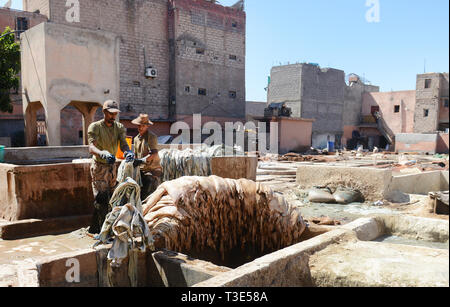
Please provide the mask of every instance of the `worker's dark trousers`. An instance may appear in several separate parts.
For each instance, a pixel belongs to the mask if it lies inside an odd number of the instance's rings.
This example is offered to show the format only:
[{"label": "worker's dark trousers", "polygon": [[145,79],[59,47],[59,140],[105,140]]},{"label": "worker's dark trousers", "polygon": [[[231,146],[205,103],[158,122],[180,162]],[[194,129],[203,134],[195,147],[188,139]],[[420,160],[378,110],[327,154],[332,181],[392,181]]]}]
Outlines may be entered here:
[{"label": "worker's dark trousers", "polygon": [[92,218],[91,225],[89,229],[89,233],[96,234],[100,233],[102,227],[106,217],[109,211],[109,201],[111,197],[111,194],[108,190],[103,192],[99,192],[96,196],[94,202],[94,212]]},{"label": "worker's dark trousers", "polygon": [[141,171],[141,178],[143,186],[142,185],[141,192],[141,200],[143,201],[154,192],[155,192],[161,183],[161,177],[156,176],[151,173]]},{"label": "worker's dark trousers", "polygon": [[94,195],[94,211],[89,232],[92,234],[99,234],[106,217],[106,216],[110,210],[109,201],[117,184],[117,166],[100,163],[94,161],[91,165],[90,171],[91,171],[93,193]]}]

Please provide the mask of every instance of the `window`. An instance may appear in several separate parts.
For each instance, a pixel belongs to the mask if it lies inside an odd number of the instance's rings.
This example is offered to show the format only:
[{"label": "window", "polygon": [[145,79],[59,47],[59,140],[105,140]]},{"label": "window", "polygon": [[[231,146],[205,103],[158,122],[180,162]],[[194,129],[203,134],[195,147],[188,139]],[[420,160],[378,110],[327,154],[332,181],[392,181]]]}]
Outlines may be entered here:
[{"label": "window", "polygon": [[206,89],[200,88],[198,90],[198,95],[205,96],[206,96],[207,92],[206,93]]},{"label": "window", "polygon": [[232,21],[231,25],[233,28],[237,28],[238,24],[236,21]]},{"label": "window", "polygon": [[380,111],[380,110],[379,106],[372,106],[371,109],[371,114],[374,115],[376,115],[374,114]]},{"label": "window", "polygon": [[395,105],[394,109],[394,113],[399,113],[400,111],[400,105]]},{"label": "window", "polygon": [[424,109],[424,117],[428,117],[429,115],[429,110],[428,109]]},{"label": "window", "polygon": [[237,60],[237,56],[235,55],[229,55],[229,59],[232,60],[236,61]]},{"label": "window", "polygon": [[196,54],[203,55],[205,54],[205,49],[203,48],[197,48],[196,50]]},{"label": "window", "polygon": [[19,38],[20,34],[21,33],[27,30],[28,30],[28,19],[24,17],[17,17],[16,20],[16,30],[20,32],[18,32],[16,33],[16,37]]},{"label": "window", "polygon": [[236,99],[237,95],[236,91],[229,91],[229,98],[234,99]]},{"label": "window", "polygon": [[28,30],[28,19],[24,17],[17,17],[16,21],[17,25],[17,28],[16,26],[17,31],[24,31]]},{"label": "window", "polygon": [[427,89],[431,88],[432,80],[430,79],[425,79],[425,89]]},{"label": "window", "polygon": [[190,86],[185,86],[185,91],[186,93],[190,93]]}]

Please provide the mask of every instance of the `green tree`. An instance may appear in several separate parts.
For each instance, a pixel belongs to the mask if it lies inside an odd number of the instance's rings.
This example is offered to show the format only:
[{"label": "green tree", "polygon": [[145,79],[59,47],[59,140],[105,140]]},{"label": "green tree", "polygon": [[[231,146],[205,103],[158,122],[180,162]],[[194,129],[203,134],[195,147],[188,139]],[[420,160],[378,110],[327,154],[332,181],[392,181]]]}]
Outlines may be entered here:
[{"label": "green tree", "polygon": [[11,29],[8,26],[5,31],[0,36],[0,111],[12,113],[13,109],[10,97],[10,93],[11,89],[18,90],[19,86],[20,59],[20,45],[16,41]]}]

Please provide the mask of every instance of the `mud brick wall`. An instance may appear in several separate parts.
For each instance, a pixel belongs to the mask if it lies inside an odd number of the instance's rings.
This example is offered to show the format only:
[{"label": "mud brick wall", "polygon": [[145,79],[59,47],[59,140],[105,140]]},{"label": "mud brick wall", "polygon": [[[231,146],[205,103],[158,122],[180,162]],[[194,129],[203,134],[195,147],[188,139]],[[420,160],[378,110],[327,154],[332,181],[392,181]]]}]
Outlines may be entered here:
[{"label": "mud brick wall", "polygon": [[[448,123],[448,109],[444,105],[444,100],[449,98],[449,80],[448,73],[430,73],[424,74],[417,75],[416,88],[416,104],[414,120],[414,133],[428,133],[437,131],[440,123]],[[425,116],[425,110],[428,110],[428,116]]]},{"label": "mud brick wall", "polygon": [[[246,17],[245,12],[231,7],[226,7],[203,0],[79,0],[80,8],[80,22],[70,22],[66,20],[67,10],[66,1],[48,0],[25,0],[24,9],[29,11],[40,10],[51,22],[95,30],[99,29],[120,35],[120,88],[121,120],[130,120],[140,113],[149,113],[152,119],[176,119],[176,115],[190,115],[201,112],[204,116],[215,116],[245,119],[245,33]],[[158,77],[149,79],[145,78],[145,69],[148,65],[158,70]],[[206,89],[206,95],[199,95],[199,89]],[[199,46],[203,50],[202,54],[196,53]]]},{"label": "mud brick wall", "polygon": [[[108,31],[119,35],[121,40],[120,49],[120,100],[122,113],[120,119],[129,119],[139,113],[146,113],[151,114],[153,118],[168,118],[169,84],[169,73],[168,40],[167,19],[168,9],[167,0],[136,0],[132,1],[122,0],[79,0],[80,6],[80,22],[67,22],[66,15],[68,8],[65,1],[39,1],[28,0],[36,6],[38,2],[44,7],[50,5],[49,22],[58,23],[83,28]],[[154,79],[145,79],[145,66],[152,66],[158,70],[158,77]]]},{"label": "mud brick wall", "polygon": [[[203,116],[239,118],[245,119],[245,56],[246,44],[245,35],[246,17],[245,12],[231,8],[213,4],[202,0],[170,0],[171,10],[169,20],[172,57],[174,66],[173,79],[171,83],[176,107],[176,116],[191,115],[196,112],[201,112]],[[204,95],[200,94],[201,89],[205,90]]]}]

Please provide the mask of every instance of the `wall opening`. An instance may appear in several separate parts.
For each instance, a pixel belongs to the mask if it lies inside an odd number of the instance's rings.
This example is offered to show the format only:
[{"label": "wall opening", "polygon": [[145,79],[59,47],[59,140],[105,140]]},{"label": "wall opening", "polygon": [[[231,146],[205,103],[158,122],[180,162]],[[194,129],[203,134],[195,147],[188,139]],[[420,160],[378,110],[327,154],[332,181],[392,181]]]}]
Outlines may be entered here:
[{"label": "wall opening", "polygon": [[61,112],[61,146],[72,146],[83,145],[83,124],[82,113],[78,111],[75,107],[71,106],[66,106]]},{"label": "wall opening", "polygon": [[27,147],[42,146],[47,146],[47,127],[44,106],[38,101],[34,102],[30,102],[27,107],[25,113],[25,143]]},{"label": "wall opening", "polygon": [[45,119],[43,120],[38,120],[37,123],[37,146],[45,146],[47,145],[47,141],[46,137],[47,133],[47,129]]},{"label": "wall opening", "polygon": [[29,22],[27,18],[25,17],[17,17],[16,20],[16,30],[18,31],[16,34],[16,38],[18,39],[20,38],[20,34],[25,31],[29,29]]}]

